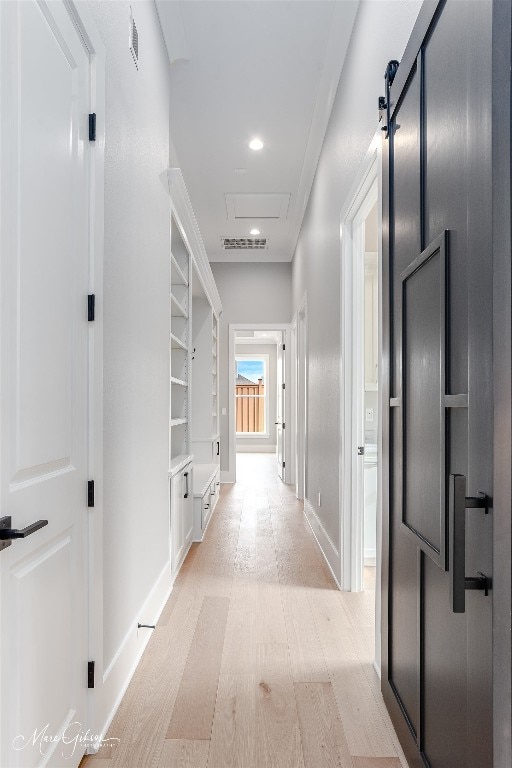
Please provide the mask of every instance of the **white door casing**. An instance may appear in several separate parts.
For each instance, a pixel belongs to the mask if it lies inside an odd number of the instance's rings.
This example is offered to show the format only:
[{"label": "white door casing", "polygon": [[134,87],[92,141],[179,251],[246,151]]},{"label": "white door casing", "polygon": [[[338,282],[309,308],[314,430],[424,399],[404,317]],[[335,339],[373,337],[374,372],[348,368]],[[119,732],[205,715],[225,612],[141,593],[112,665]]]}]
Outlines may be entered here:
[{"label": "white door casing", "polygon": [[282,465],[286,460],[284,455],[283,424],[285,409],[285,401],[286,391],[283,385],[285,382],[285,355],[282,342],[277,345],[277,384],[276,407],[276,445],[277,469],[279,477],[284,481],[285,475],[285,466]]},{"label": "white door casing", "polygon": [[308,400],[307,393],[308,383],[307,320],[307,299],[305,295],[297,311],[296,332],[296,364],[295,387],[295,429],[296,455],[296,495],[298,500],[307,500],[307,424]]},{"label": "white door casing", "polygon": [[[73,740],[87,730],[87,491],[88,469],[88,345],[87,300],[89,277],[89,169],[88,118],[90,99],[90,60],[64,2],[0,3],[1,47],[1,312],[0,317],[1,407],[0,515],[12,517],[12,528],[21,529],[42,518],[49,524],[0,552],[0,641],[1,647],[0,764],[8,768],[77,766],[86,748]],[[68,743],[61,741],[65,731]]]},{"label": "white door casing", "polygon": [[[357,447],[364,438],[364,361],[362,353],[364,335],[363,296],[354,297],[354,285],[361,285],[364,280],[360,262],[364,247],[363,221],[374,203],[382,199],[381,135],[377,130],[360,168],[340,215],[341,247],[340,290],[341,316],[341,347],[340,370],[341,391],[340,432],[340,489],[340,546],[341,558],[340,583],[343,590],[359,591],[362,587],[363,571],[363,506],[364,502],[363,461],[357,454]],[[377,475],[376,587],[375,620],[375,666],[380,675],[380,619],[381,615],[380,592],[382,481],[379,461]],[[379,388],[377,432],[377,453],[380,458],[383,450],[382,413],[389,406],[383,402],[383,390]],[[377,360],[380,366],[382,293],[381,256],[379,243],[378,270],[378,304],[379,308]],[[382,231],[380,203],[378,209],[378,228]]]}]

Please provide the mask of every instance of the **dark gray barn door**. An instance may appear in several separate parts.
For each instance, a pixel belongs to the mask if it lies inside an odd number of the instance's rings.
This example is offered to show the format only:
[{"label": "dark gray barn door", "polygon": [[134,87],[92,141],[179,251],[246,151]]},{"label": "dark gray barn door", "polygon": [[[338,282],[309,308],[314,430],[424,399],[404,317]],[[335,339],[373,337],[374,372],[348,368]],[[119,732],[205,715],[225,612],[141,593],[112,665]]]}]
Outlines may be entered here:
[{"label": "dark gray barn door", "polygon": [[411,765],[438,768],[492,768],[492,523],[493,435],[492,368],[491,41],[492,2],[451,0],[424,6],[382,110],[384,133],[384,287],[387,322],[384,355],[389,383],[390,406],[385,427],[389,434],[389,511],[385,521],[383,671],[383,694]]}]

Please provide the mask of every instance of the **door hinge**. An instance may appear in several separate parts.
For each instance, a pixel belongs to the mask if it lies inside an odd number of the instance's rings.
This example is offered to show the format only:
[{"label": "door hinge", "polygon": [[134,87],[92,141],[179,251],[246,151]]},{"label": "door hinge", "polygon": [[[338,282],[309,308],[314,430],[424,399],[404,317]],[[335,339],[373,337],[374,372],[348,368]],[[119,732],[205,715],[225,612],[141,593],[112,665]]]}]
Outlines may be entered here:
[{"label": "door hinge", "polygon": [[285,467],[285,461],[283,461],[282,464],[283,470]]},{"label": "door hinge", "polygon": [[285,383],[282,383],[282,388],[284,391],[286,386]]},{"label": "door hinge", "polygon": [[284,343],[283,342],[282,349],[284,352],[286,348],[286,347]]},{"label": "door hinge", "polygon": [[90,689],[94,689],[95,685],[95,662],[93,661],[89,661],[88,664],[88,688]]},{"label": "door hinge", "polygon": [[285,428],[285,424],[283,421],[282,426],[283,431]]},{"label": "door hinge", "polygon": [[89,141],[92,142],[96,141],[96,113],[90,113],[89,116]]},{"label": "door hinge", "polygon": [[89,480],[88,483],[88,507],[90,508],[95,506],[95,484],[94,480]]},{"label": "door hinge", "polygon": [[88,321],[94,321],[95,319],[95,294],[89,294],[88,297]]}]

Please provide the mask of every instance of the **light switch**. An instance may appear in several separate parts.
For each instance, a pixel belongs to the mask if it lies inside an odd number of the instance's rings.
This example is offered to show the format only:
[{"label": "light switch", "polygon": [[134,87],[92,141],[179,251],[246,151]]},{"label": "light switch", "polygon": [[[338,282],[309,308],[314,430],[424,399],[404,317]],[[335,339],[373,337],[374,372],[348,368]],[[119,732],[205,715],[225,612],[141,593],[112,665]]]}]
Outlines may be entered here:
[{"label": "light switch", "polygon": [[225,416],[227,415],[227,410],[224,406],[222,409],[222,415]]}]

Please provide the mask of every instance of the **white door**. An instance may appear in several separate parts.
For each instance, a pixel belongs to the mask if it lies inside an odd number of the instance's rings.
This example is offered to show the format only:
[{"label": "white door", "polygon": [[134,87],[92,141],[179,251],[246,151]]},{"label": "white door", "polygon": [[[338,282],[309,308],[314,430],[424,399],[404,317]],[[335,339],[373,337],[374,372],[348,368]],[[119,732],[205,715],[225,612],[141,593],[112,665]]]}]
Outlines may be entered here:
[{"label": "white door", "polygon": [[277,389],[276,412],[276,431],[277,453],[277,467],[279,477],[284,480],[285,467],[284,446],[283,421],[285,410],[285,378],[285,354],[283,348],[283,344],[279,343],[277,349]]},{"label": "white door", "polygon": [[87,311],[88,275],[88,140],[89,60],[62,0],[17,2],[0,2],[1,205],[0,274],[0,435],[0,516],[10,516],[12,529],[22,529],[41,519],[49,523],[25,538],[16,539],[0,551],[0,765],[4,768],[77,766],[85,749],[72,740],[86,730],[87,666],[87,426],[88,334]]}]

